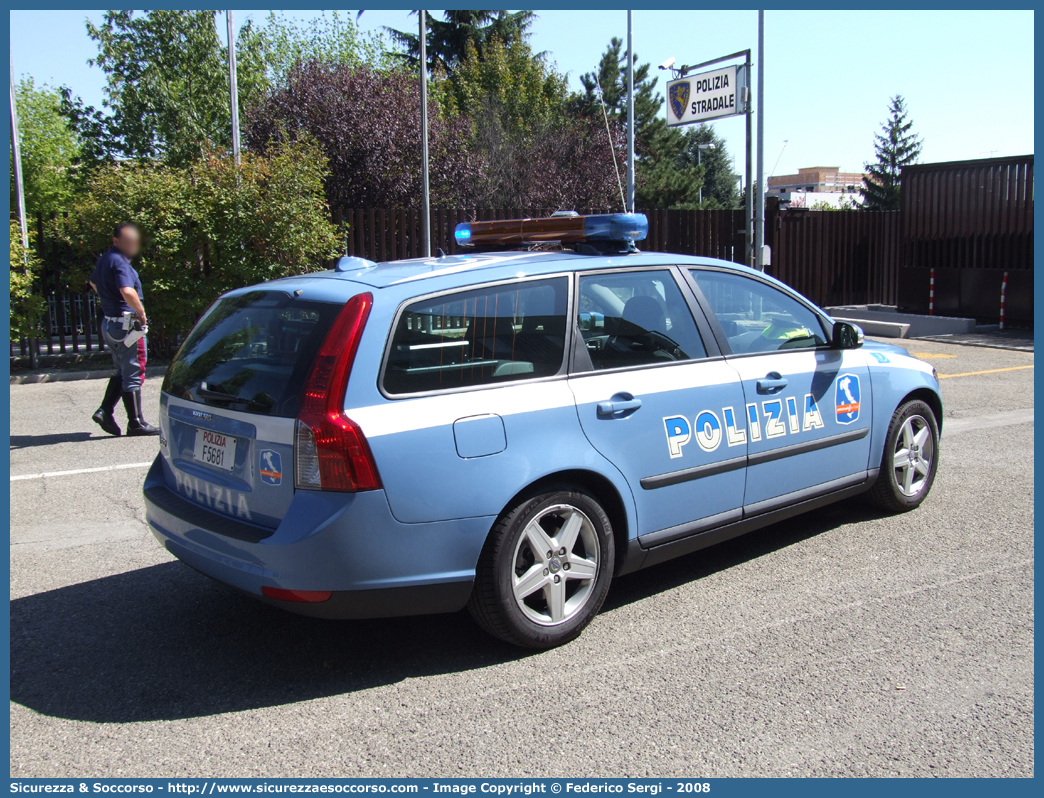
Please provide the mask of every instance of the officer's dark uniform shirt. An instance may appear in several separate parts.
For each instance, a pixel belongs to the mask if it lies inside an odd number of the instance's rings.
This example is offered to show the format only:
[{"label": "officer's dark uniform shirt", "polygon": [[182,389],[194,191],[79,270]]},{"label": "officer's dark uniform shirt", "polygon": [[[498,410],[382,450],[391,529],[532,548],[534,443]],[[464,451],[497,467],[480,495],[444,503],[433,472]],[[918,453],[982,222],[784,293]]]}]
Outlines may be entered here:
[{"label": "officer's dark uniform shirt", "polygon": [[133,311],[119,289],[130,286],[136,290],[139,299],[143,301],[142,285],[138,273],[125,256],[113,247],[104,253],[98,260],[90,279],[97,289],[104,315],[112,317],[120,317],[124,313]]}]

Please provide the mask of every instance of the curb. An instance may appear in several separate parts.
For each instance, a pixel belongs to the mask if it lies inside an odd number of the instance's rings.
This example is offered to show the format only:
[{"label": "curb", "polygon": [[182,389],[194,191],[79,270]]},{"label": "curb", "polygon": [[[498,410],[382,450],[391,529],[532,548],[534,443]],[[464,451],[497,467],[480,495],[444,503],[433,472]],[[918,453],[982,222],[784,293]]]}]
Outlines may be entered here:
[{"label": "curb", "polygon": [[[38,373],[10,376],[10,385],[16,385],[74,381],[94,379],[107,379],[113,374],[112,370],[93,370],[89,371],[61,372]],[[164,376],[167,366],[155,366],[145,368],[145,378]]]},{"label": "curb", "polygon": [[1034,350],[1032,344],[1027,348],[1026,346],[1003,344],[1005,343],[980,342],[949,340],[942,336],[930,336],[928,337],[908,338],[909,341],[922,340],[928,342],[980,348],[989,348],[1033,354]]}]

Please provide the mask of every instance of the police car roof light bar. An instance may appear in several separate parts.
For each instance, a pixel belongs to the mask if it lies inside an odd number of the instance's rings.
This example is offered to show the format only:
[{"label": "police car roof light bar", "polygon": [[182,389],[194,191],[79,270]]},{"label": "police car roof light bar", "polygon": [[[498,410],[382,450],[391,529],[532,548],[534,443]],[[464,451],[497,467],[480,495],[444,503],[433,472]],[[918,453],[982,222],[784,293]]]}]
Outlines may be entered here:
[{"label": "police car roof light bar", "polygon": [[648,232],[648,220],[644,214],[632,213],[581,215],[557,215],[552,217],[458,223],[455,230],[455,239],[458,246],[515,246],[524,244],[554,242],[566,244],[579,244],[593,242],[621,242],[633,246],[633,242],[646,239]]}]

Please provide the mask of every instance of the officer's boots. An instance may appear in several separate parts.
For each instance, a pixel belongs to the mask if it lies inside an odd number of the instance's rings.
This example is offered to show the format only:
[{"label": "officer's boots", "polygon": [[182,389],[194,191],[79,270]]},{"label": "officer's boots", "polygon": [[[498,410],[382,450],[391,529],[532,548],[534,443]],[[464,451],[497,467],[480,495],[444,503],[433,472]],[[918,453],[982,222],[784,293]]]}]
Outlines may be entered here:
[{"label": "officer's boots", "polygon": [[121,436],[121,430],[114,417],[113,413],[122,393],[122,377],[118,375],[113,375],[108,382],[102,403],[96,412],[92,415],[92,419],[107,433],[114,436]]},{"label": "officer's boots", "polygon": [[131,436],[152,436],[159,435],[161,429],[146,422],[143,417],[141,406],[141,394],[139,389],[134,391],[124,391],[122,395],[123,401],[128,417],[128,425],[126,435]]}]

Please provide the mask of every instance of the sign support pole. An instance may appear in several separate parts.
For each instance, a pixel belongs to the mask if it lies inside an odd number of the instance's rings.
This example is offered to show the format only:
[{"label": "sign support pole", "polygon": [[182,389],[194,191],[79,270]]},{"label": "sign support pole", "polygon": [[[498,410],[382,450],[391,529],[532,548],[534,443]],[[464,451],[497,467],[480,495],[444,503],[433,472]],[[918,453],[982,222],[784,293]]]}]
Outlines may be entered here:
[{"label": "sign support pole", "polygon": [[426,43],[426,18],[424,10],[419,10],[420,79],[421,117],[422,180],[422,203],[423,253],[424,257],[431,257],[429,173],[428,133],[427,86]]},{"label": "sign support pole", "polygon": [[[712,59],[693,65],[684,65],[676,68],[670,67],[676,80],[681,80],[695,70],[743,57],[743,64],[736,66],[736,80],[741,70],[744,76],[744,87],[743,100],[746,104],[744,111],[746,132],[745,165],[746,191],[740,181],[740,192],[745,195],[744,205],[745,209],[745,248],[742,261],[745,265],[755,266],[755,259],[753,241],[754,233],[753,182],[752,128],[753,116],[751,64],[751,50],[747,49],[724,56]],[[740,102],[740,95],[735,93],[735,102]],[[690,124],[696,121],[707,121],[702,119],[682,124]],[[738,112],[727,116],[739,116]],[[670,124],[668,111],[668,124]]]},{"label": "sign support pole", "polygon": [[627,151],[627,186],[626,211],[634,212],[635,206],[635,175],[634,152],[634,96],[632,34],[632,12],[628,9],[627,14],[627,114],[628,118],[627,125],[628,130]]},{"label": "sign support pole", "polygon": [[745,174],[746,180],[745,203],[745,264],[753,267],[753,185],[752,128],[753,108],[751,86],[751,66],[750,50],[746,51],[745,65],[746,85],[745,89],[746,97],[745,130],[746,134],[745,151]]},{"label": "sign support pole", "polygon": [[757,166],[756,189],[757,193],[756,208],[755,240],[754,244],[755,252],[755,268],[763,272],[765,267],[764,258],[765,189],[764,182],[764,23],[764,10],[758,10],[758,83],[757,116]]}]

